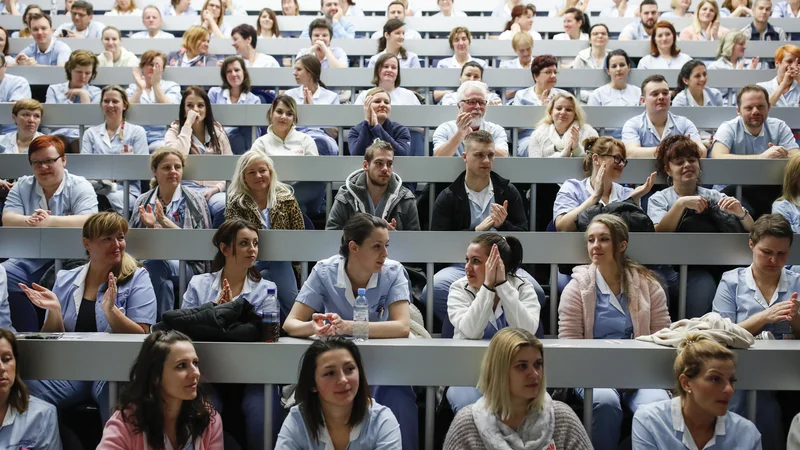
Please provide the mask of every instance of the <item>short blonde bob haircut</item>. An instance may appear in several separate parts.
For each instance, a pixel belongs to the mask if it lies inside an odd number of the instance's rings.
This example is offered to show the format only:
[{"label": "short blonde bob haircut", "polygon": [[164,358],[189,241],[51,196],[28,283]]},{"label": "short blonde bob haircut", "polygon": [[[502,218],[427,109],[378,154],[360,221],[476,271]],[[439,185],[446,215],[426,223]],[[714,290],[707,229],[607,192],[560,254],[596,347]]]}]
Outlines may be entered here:
[{"label": "short blonde bob haircut", "polygon": [[571,94],[566,92],[556,94],[549,102],[545,114],[542,119],[538,122],[537,126],[542,125],[549,125],[554,123],[553,114],[553,109],[556,101],[560,99],[569,99],[572,103],[575,116],[574,121],[581,129],[585,123],[585,113],[582,108],[579,101]]},{"label": "short blonde bob haircut", "polygon": [[182,47],[190,51],[196,53],[200,43],[210,38],[210,32],[204,27],[195,25],[188,28],[183,35],[182,42]]},{"label": "short blonde bob haircut", "polygon": [[516,53],[520,48],[524,48],[528,46],[532,49],[534,45],[534,40],[532,36],[528,33],[516,33],[511,40],[512,48]]},{"label": "short blonde bob haircut", "polygon": [[[735,45],[741,43],[746,43],[750,38],[744,33],[738,30],[731,30],[720,38],[716,56],[719,58],[723,57],[726,59],[730,59]],[[731,61],[735,64],[737,61]]]},{"label": "short blonde bob haircut", "polygon": [[[488,409],[505,420],[511,417],[511,395],[509,387],[509,375],[514,358],[522,348],[531,347],[539,350],[544,362],[543,344],[530,332],[519,328],[504,328],[493,337],[483,358],[480,376],[477,387],[483,395]],[[543,411],[546,395],[546,375],[542,371],[538,394],[528,405],[529,410],[534,407],[539,411]]]},{"label": "short blonde bob haircut", "polygon": [[797,206],[800,206],[800,155],[797,155],[790,157],[784,169],[783,185],[782,196],[777,200],[785,200]]},{"label": "short blonde bob haircut", "polygon": [[[118,233],[127,234],[129,228],[127,220],[117,213],[108,211],[92,214],[83,225],[82,236],[85,241],[98,239],[107,236],[114,235]],[[140,266],[139,262],[132,256],[128,253],[124,251],[121,263],[116,267],[112,268],[112,272],[118,280],[119,285],[123,284],[130,280]]]}]

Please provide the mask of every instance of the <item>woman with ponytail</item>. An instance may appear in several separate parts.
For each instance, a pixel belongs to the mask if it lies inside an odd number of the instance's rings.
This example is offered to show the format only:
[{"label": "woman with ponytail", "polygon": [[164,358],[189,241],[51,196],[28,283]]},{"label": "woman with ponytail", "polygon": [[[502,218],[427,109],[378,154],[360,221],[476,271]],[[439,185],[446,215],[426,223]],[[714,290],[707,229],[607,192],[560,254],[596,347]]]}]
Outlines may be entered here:
[{"label": "woman with ponytail", "polygon": [[686,336],[679,346],[674,365],[677,396],[670,400],[651,404],[639,409],[633,417],[632,434],[632,445],[635,450],[664,450],[688,447],[690,442],[696,448],[712,450],[723,449],[762,450],[761,436],[753,423],[741,416],[726,409],[734,394],[736,380],[735,353],[705,335],[695,333]]},{"label": "woman with ponytail", "polygon": [[[284,94],[294,99],[297,105],[320,105],[339,105],[340,101],[337,92],[329,91],[321,80],[321,74],[322,66],[316,56],[306,54],[295,61],[293,73],[296,81],[300,86],[287,90]],[[339,153],[338,142],[334,138],[337,129],[324,129],[316,127],[298,127],[297,131],[304,133],[312,137],[317,145],[320,155],[335,155]]]},{"label": "woman with ponytail", "polygon": [[421,68],[418,56],[415,53],[407,51],[403,46],[405,39],[405,23],[398,19],[389,19],[383,27],[383,35],[379,38],[378,53],[370,58],[367,66],[371,68],[375,66],[378,58],[385,53],[389,53],[397,56],[401,68],[405,69],[410,68]]},{"label": "woman with ponytail", "polygon": [[[474,238],[467,249],[465,268],[466,276],[454,282],[450,287],[447,304],[448,316],[454,328],[453,339],[490,339],[500,330],[507,327],[521,328],[535,334],[538,329],[541,309],[535,289],[525,276],[516,275],[521,268],[523,256],[522,245],[517,238],[510,236],[504,237],[496,233],[483,233]],[[473,387],[450,387],[446,395],[455,413],[465,406],[475,402],[481,395],[479,391]]]},{"label": "woman with ponytail", "polygon": [[[559,339],[631,339],[639,336],[652,334],[670,325],[671,321],[667,308],[666,296],[654,273],[626,255],[629,238],[628,227],[620,217],[609,214],[600,214],[592,219],[586,232],[587,250],[591,261],[589,265],[578,266],[573,269],[572,279],[563,291],[559,308]],[[596,450],[616,449],[619,441],[624,406],[633,413],[642,405],[668,399],[667,391],[656,389],[642,389],[630,391],[603,388],[594,390],[592,430],[592,442]],[[583,398],[583,389],[575,389],[578,395]]]}]

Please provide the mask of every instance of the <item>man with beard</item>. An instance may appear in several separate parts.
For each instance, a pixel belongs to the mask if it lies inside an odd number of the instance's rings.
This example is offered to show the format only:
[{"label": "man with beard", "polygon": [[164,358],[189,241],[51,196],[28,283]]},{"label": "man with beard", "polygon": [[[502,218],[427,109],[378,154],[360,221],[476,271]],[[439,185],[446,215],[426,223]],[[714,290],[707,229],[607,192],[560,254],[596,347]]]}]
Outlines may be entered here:
[{"label": "man with beard", "polygon": [[749,85],[742,88],[737,94],[737,107],[738,117],[722,123],[715,134],[711,154],[713,158],[775,159],[785,158],[798,152],[798,146],[788,125],[782,120],[768,116],[770,105],[768,93],[763,87],[755,85]]},{"label": "man with beard", "polygon": [[658,3],[654,0],[643,0],[639,6],[639,20],[628,24],[624,27],[619,36],[619,40],[649,40],[655,24],[659,17]]},{"label": "man with beard", "polygon": [[464,141],[472,132],[480,130],[487,131],[492,137],[494,142],[493,153],[497,156],[504,157],[508,156],[508,147],[507,136],[504,128],[498,125],[484,120],[488,101],[488,88],[485,83],[476,81],[464,81],[456,92],[456,97],[459,113],[456,120],[446,122],[437,127],[433,136],[434,156],[461,156],[464,152]]},{"label": "man with beard", "polygon": [[645,79],[642,85],[642,97],[641,101],[645,106],[645,112],[630,119],[625,124],[622,131],[622,140],[626,147],[628,158],[654,158],[656,148],[663,138],[673,135],[686,135],[696,142],[703,157],[708,151],[701,140],[696,126],[686,117],[675,115],[669,112],[670,104],[670,98],[669,85],[662,75],[651,75]]},{"label": "man with beard", "polygon": [[349,218],[359,212],[367,213],[381,218],[387,221],[390,230],[420,230],[417,208],[414,194],[402,184],[401,178],[393,172],[394,149],[390,143],[377,138],[366,150],[362,168],[349,175],[344,186],[340,189],[335,198],[326,226],[327,230],[341,230]]}]

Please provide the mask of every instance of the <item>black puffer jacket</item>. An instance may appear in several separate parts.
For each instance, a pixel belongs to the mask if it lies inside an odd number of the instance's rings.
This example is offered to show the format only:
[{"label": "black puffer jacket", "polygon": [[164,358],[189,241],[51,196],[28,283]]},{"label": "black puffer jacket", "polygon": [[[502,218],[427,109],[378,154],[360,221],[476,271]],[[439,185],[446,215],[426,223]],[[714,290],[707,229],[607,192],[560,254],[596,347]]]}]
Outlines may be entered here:
[{"label": "black puffer jacket", "polygon": [[588,208],[581,212],[576,220],[577,231],[584,232],[593,218],[600,214],[611,214],[616,215],[622,219],[627,225],[630,232],[654,232],[654,224],[647,214],[633,201],[635,200],[629,198],[623,201],[616,201],[606,205],[598,204]]},{"label": "black puffer jacket", "polygon": [[153,330],[174,330],[182,332],[195,341],[228,342],[254,342],[260,340],[260,318],[250,303],[241,298],[219,306],[210,302],[194,308],[172,310],[162,315],[162,321],[153,326]]}]

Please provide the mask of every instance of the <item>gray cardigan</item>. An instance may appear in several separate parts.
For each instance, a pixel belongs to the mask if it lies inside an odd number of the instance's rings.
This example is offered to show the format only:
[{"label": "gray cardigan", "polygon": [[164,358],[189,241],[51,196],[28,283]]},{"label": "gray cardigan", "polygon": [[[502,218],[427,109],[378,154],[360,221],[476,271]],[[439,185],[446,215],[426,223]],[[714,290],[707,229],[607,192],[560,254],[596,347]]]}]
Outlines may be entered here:
[{"label": "gray cardigan", "polygon": [[[556,449],[583,450],[594,450],[591,442],[581,422],[569,406],[562,402],[553,400],[552,404],[554,409],[555,423],[555,429],[553,435],[553,439]],[[448,431],[444,444],[444,450],[487,450],[473,418],[472,405],[462,408],[455,417]]]}]

